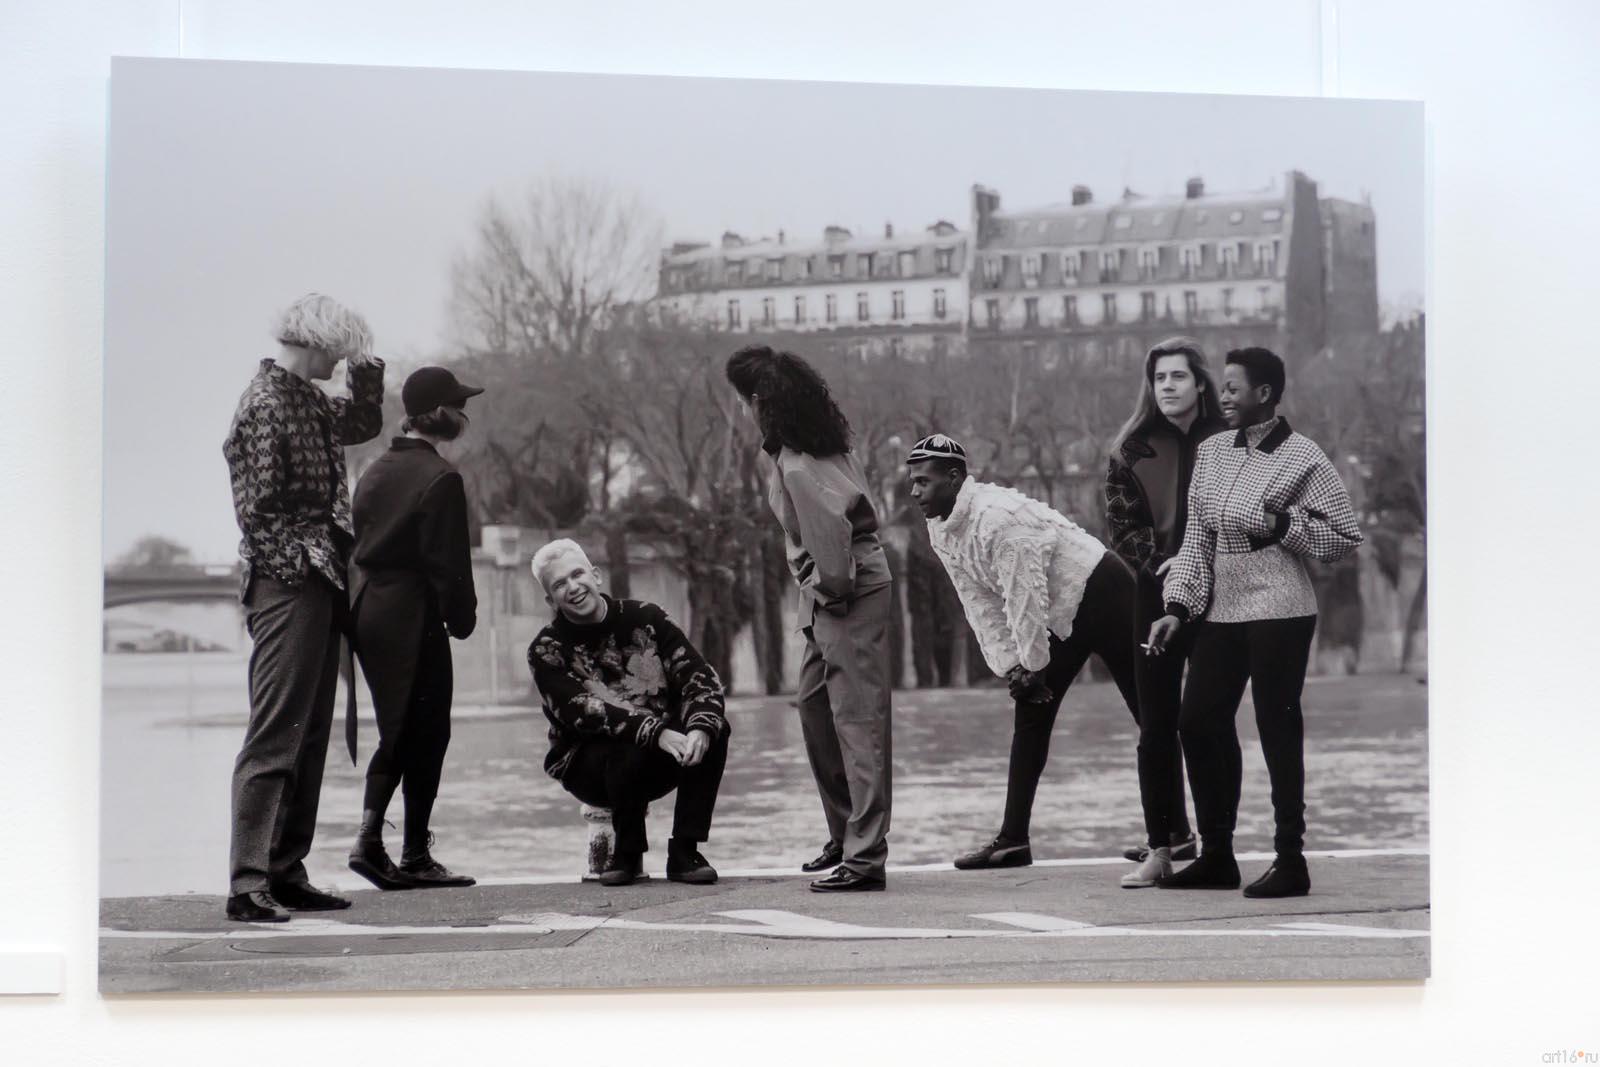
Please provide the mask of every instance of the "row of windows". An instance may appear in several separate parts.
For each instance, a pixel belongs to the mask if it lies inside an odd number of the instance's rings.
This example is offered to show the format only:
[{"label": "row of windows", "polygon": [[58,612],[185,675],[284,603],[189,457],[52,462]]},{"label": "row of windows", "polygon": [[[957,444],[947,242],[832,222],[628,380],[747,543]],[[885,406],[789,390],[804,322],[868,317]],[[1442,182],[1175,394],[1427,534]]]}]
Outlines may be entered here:
[{"label": "row of windows", "polygon": [[[777,320],[776,297],[761,297],[759,323],[765,327],[773,326]],[[890,321],[903,321],[906,317],[905,290],[892,290],[891,295]],[[743,325],[742,302],[736,298],[727,302],[727,324],[729,329],[740,329]],[[933,317],[943,321],[948,315],[947,292],[941,288],[933,290]],[[857,292],[856,297],[856,322],[867,322],[871,320],[870,295],[866,292]],[[838,295],[829,293],[824,297],[824,321],[830,324],[839,322]],[[807,299],[805,295],[795,295],[793,299],[794,322],[807,321]]]},{"label": "row of windows", "polygon": [[[1086,249],[1056,253],[1023,253],[1018,256],[1021,280],[1025,287],[1038,287],[1048,261],[1054,267],[1056,278],[1061,284],[1105,283],[1119,281],[1127,275],[1131,259],[1136,261],[1138,280],[1155,280],[1163,271],[1175,269],[1184,278],[1192,277],[1204,270],[1215,269],[1227,276],[1238,272],[1240,263],[1249,262],[1256,273],[1275,277],[1281,252],[1281,237],[1268,240],[1152,246],[1106,250],[1096,254]],[[1003,283],[1012,255],[987,255],[980,258],[982,287],[997,288]]]},{"label": "row of windows", "polygon": [[[850,278],[911,277],[917,275],[917,252],[908,250],[895,253],[863,252],[854,254],[854,271]],[[722,265],[725,284],[748,284],[785,281],[785,257],[774,257],[763,260],[726,259]],[[799,260],[798,273],[791,271],[787,280],[844,280],[851,253],[835,253],[822,257],[805,257]],[[934,249],[934,273],[952,275],[956,273],[953,246]],[[677,289],[685,283],[688,273],[684,268],[668,270],[667,285]]]},{"label": "row of windows", "polygon": [[[1163,315],[1171,313],[1171,307],[1158,311],[1156,292],[1140,292],[1140,309],[1138,322],[1153,322]],[[1077,296],[1065,294],[1062,298],[1061,321],[1070,326],[1081,324]],[[1196,321],[1202,312],[1198,292],[1190,290],[1183,293],[1183,312],[1185,321]],[[1115,323],[1119,321],[1118,301],[1115,294],[1103,294],[1100,323]],[[998,298],[985,299],[985,322],[990,329],[998,329],[1002,323],[1001,302]],[[1040,297],[1025,297],[1024,302],[1024,326],[1035,327],[1040,324]],[[1235,314],[1234,288],[1220,289],[1222,315],[1226,317]],[[1258,288],[1258,308],[1270,310],[1272,289],[1267,285]]]}]

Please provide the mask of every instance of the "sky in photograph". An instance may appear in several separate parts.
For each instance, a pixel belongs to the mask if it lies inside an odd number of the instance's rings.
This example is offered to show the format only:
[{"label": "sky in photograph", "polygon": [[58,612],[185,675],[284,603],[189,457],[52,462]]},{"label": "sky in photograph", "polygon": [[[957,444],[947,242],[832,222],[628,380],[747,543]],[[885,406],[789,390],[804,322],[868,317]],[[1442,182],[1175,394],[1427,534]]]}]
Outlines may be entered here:
[{"label": "sky in photograph", "polygon": [[273,353],[272,325],[278,310],[306,291],[326,292],[366,315],[382,355],[448,358],[451,264],[471,247],[475,221],[491,193],[513,200],[532,181],[552,176],[596,182],[637,198],[660,222],[666,240],[716,241],[724,230],[810,241],[833,223],[860,233],[911,232],[944,218],[967,228],[974,182],[999,191],[1003,210],[1067,201],[1073,184],[1087,184],[1103,202],[1130,188],[1147,196],[1181,195],[1187,177],[1201,176],[1209,193],[1262,189],[1297,168],[1316,180],[1323,195],[1370,200],[1376,213],[1380,302],[1389,307],[1420,308],[1424,286],[1423,109],[1415,103],[396,69],[121,59],[113,66],[109,139],[105,397],[105,552],[113,559],[146,533],[177,539],[205,561],[231,562],[238,542],[221,445],[235,404],[260,359]]}]

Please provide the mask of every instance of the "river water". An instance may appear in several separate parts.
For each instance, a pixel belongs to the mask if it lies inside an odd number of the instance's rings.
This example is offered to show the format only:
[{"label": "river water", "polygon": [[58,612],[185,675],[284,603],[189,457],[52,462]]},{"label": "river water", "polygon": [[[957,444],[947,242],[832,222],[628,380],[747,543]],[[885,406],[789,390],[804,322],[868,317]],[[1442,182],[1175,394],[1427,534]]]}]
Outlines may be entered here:
[{"label": "river water", "polygon": [[[106,655],[104,669],[101,889],[105,896],[225,891],[228,873],[229,777],[247,717],[244,656],[236,653]],[[1405,675],[1311,679],[1305,690],[1308,848],[1427,847],[1426,687]],[[435,855],[454,869],[483,878],[574,876],[583,867],[586,832],[575,801],[542,772],[546,722],[535,707],[459,708],[434,819]],[[993,835],[1001,813],[1012,711],[1003,689],[906,691],[895,695],[892,864],[943,862]],[[1035,858],[1112,856],[1143,838],[1134,761],[1135,727],[1113,686],[1075,684],[1063,705],[1034,811],[1032,841]],[[733,742],[706,857],[722,869],[793,866],[814,856],[826,835],[790,697],[730,700]],[[336,722],[309,869],[315,883],[346,888],[366,887],[344,864],[359,816],[362,771],[350,765]],[[1246,771],[1236,846],[1242,851],[1271,848],[1269,789],[1247,697],[1238,717]],[[671,796],[651,806],[652,864],[661,863],[671,818]],[[369,710],[363,707],[362,766],[376,739]],[[400,825],[399,797],[389,816]]]}]

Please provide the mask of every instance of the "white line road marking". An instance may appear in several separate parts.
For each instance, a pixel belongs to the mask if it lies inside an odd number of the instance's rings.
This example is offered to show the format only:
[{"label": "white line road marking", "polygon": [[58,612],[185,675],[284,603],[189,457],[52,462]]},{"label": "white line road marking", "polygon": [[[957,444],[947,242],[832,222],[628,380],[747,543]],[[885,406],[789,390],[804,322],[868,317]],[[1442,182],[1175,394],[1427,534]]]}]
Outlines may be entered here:
[{"label": "white line road marking", "polygon": [[298,919],[280,926],[254,926],[225,931],[128,931],[102,928],[101,936],[108,939],[230,941],[278,938],[335,937],[351,938],[458,935],[540,935],[558,931],[611,930],[724,934],[807,940],[902,940],[906,939],[1116,937],[1341,937],[1373,939],[1410,939],[1430,937],[1428,930],[1382,928],[1318,922],[1289,922],[1261,928],[1098,927],[1071,919],[1028,913],[985,913],[969,917],[1011,925],[1022,929],[881,927],[844,923],[777,909],[750,909],[715,913],[741,923],[653,922],[615,917],[544,913],[504,916],[496,923],[478,926],[369,926],[323,919]]}]

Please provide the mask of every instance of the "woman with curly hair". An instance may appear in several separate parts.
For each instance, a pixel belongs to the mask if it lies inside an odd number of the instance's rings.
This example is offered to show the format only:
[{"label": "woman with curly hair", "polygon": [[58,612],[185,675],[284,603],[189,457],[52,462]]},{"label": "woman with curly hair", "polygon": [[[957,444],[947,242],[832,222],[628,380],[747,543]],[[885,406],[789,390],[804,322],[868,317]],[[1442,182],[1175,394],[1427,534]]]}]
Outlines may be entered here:
[{"label": "woman with curly hair", "polygon": [[851,450],[851,430],[822,377],[801,357],[763,345],[742,348],[727,361],[726,376],[763,436],[761,462],[767,474],[769,502],[784,531],[790,568],[799,586],[799,624],[806,638],[799,697],[802,732],[830,835],[822,854],[802,868],[809,872],[838,867],[809,886],[818,893],[883,890],[891,803],[891,718],[888,642],[892,605],[891,576],[877,532],[879,523],[860,461]]}]

